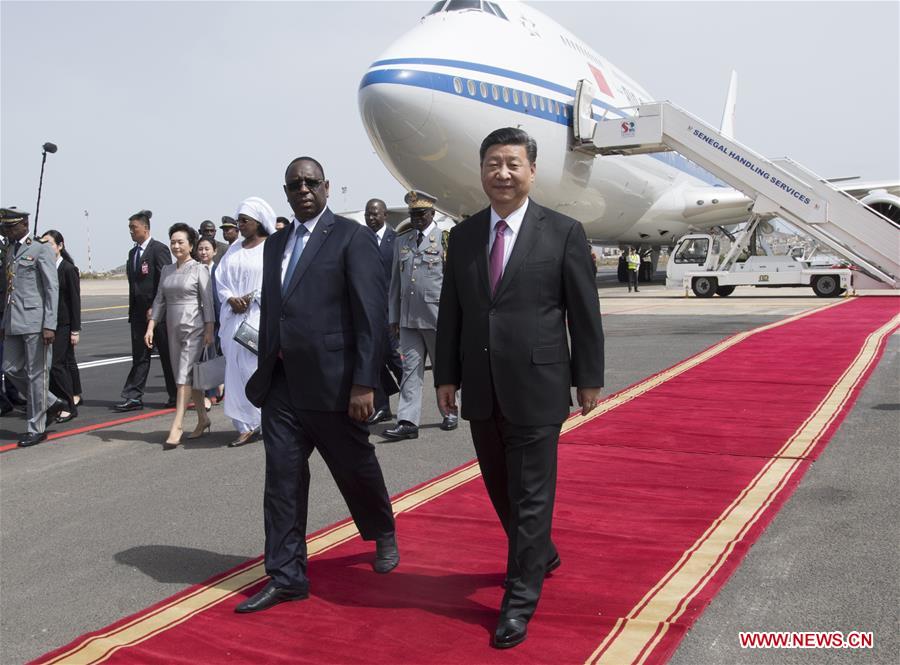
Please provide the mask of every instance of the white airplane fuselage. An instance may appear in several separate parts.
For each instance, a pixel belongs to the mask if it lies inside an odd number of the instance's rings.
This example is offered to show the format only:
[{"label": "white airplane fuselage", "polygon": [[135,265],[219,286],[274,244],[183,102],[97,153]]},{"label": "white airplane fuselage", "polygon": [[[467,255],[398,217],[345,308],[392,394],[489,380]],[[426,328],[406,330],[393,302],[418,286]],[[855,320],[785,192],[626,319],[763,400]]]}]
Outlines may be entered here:
[{"label": "white airplane fuselage", "polygon": [[571,150],[574,89],[579,78],[597,81],[594,117],[627,117],[631,106],[654,100],[640,86],[551,19],[523,4],[491,3],[501,8],[505,18],[483,10],[441,11],[425,16],[416,27],[395,42],[370,68],[360,83],[359,102],[363,123],[381,160],[404,187],[426,191],[438,197],[438,208],[459,220],[488,205],[480,180],[479,149],[483,137],[499,127],[522,127],[538,144],[537,173],[531,196],[538,202],[580,220],[591,240],[614,243],[671,244],[674,238],[695,229],[745,221],[749,200],[676,153],[627,157],[595,157]]}]

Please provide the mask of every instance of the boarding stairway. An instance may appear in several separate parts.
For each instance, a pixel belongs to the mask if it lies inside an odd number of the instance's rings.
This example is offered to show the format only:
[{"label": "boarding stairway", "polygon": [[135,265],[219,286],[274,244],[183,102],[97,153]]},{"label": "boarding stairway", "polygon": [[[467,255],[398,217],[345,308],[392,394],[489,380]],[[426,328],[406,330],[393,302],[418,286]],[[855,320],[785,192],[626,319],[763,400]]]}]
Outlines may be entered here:
[{"label": "boarding stairway", "polygon": [[633,155],[669,151],[676,151],[743,193],[753,201],[751,212],[764,218],[781,217],[849,261],[872,279],[890,288],[900,288],[900,230],[895,223],[789,159],[767,159],[669,102],[647,103],[624,111],[634,114],[624,118],[595,118],[592,106],[594,97],[593,84],[583,79],[576,88],[573,149],[593,155]]}]

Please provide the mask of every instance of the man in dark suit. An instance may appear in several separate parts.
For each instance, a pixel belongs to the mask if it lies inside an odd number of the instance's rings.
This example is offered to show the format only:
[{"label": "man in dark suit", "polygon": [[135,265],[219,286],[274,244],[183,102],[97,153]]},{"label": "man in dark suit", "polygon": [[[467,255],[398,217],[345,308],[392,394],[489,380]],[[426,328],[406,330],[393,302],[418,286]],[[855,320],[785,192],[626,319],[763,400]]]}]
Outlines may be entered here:
[{"label": "man in dark suit", "polygon": [[[162,268],[173,261],[168,246],[152,238],[150,234],[150,221],[152,211],[143,210],[129,217],[129,232],[135,245],[129,253],[126,264],[126,272],[129,284],[129,308],[128,317],[131,333],[133,363],[122,392],[123,401],[113,407],[118,412],[143,409],[143,394],[150,366],[151,354],[144,341],[150,311],[158,289]],[[168,395],[167,408],[174,408],[176,400],[176,386],[170,360],[168,341],[164,326],[159,326],[155,332],[154,342],[159,354]]]},{"label": "man in dark suit", "polygon": [[556,451],[561,425],[569,414],[571,386],[577,386],[577,399],[584,415],[596,406],[603,382],[604,360],[601,318],[585,232],[577,221],[538,205],[527,197],[534,179],[537,148],[533,139],[521,129],[505,128],[491,133],[481,144],[481,183],[491,205],[461,223],[450,234],[439,312],[434,373],[441,409],[456,411],[455,390],[462,388],[463,400],[462,417],[470,421],[472,435],[485,485],[508,539],[506,590],[492,644],[498,648],[514,647],[526,638],[527,625],[537,606],[545,574],[561,564],[550,536],[556,477]]},{"label": "man in dark suit", "polygon": [[213,243],[216,249],[214,260],[217,265],[227,251],[231,243],[220,242],[216,240],[216,225],[210,220],[204,220],[200,225],[198,232],[200,237],[209,239]]},{"label": "man in dark suit", "polygon": [[[374,403],[375,411],[368,421],[370,425],[393,418],[390,408],[389,396],[399,392],[399,383],[402,377],[402,361],[399,351],[399,341],[396,335],[392,334],[388,325],[386,330],[379,385],[375,387]],[[396,234],[392,228],[385,223],[387,211],[385,203],[379,199],[371,199],[366,203],[365,214],[366,224],[376,236],[387,286],[389,287],[391,278]]]},{"label": "man in dark suit", "polygon": [[314,449],[319,451],[343,495],[363,539],[376,541],[375,572],[389,573],[399,562],[391,504],[365,422],[373,412],[373,390],[378,382],[386,317],[386,289],[377,246],[370,231],[354,221],[335,216],[326,206],[329,188],[322,166],[309,156],[294,159],[286,169],[284,190],[295,216],[289,225],[273,234],[265,243],[259,338],[259,366],[245,388],[248,399],[262,410],[262,429],[266,453],[265,512],[265,566],[271,579],[267,586],[235,609],[240,613],[264,610],[281,602],[308,598],[306,531],[309,483],[308,459]]}]

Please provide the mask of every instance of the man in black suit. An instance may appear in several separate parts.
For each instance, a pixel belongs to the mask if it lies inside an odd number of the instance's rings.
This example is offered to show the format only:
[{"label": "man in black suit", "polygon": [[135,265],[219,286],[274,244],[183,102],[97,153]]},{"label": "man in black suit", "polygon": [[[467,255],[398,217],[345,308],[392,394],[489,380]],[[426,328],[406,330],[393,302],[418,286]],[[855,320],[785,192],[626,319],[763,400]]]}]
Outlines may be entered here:
[{"label": "man in black suit", "polygon": [[220,242],[216,240],[216,225],[210,220],[204,220],[200,225],[198,231],[200,238],[206,238],[212,242],[216,248],[214,260],[217,265],[227,251],[231,243]]},{"label": "man in black suit", "polygon": [[[123,401],[113,407],[118,412],[143,409],[143,394],[150,366],[151,354],[144,341],[150,311],[158,289],[162,268],[173,261],[168,246],[152,238],[150,232],[151,211],[143,210],[129,217],[129,232],[135,245],[129,253],[126,264],[126,272],[129,284],[129,307],[128,318],[131,330],[133,363],[122,392]],[[168,395],[167,408],[174,408],[176,399],[176,386],[170,360],[168,341],[164,326],[159,326],[155,333],[154,342],[159,354]]]},{"label": "man in black suit", "polygon": [[[380,375],[379,385],[375,387],[374,403],[375,411],[368,421],[370,425],[393,418],[390,408],[389,396],[399,392],[399,383],[402,377],[402,361],[399,351],[399,341],[396,335],[391,334],[390,326],[387,326]],[[379,199],[371,199],[366,203],[365,214],[366,224],[376,236],[386,281],[386,289],[389,290],[393,264],[395,233],[393,229],[385,223],[387,211],[385,203]]]},{"label": "man in black suit", "polygon": [[334,215],[326,206],[329,189],[321,164],[308,156],[294,159],[286,169],[284,190],[295,216],[289,225],[273,234],[265,243],[259,338],[259,366],[245,388],[248,399],[262,410],[262,429],[266,454],[265,506],[265,568],[271,579],[265,588],[236,607],[238,613],[261,611],[281,602],[308,598],[306,531],[309,483],[308,459],[314,449],[320,452],[342,494],[363,539],[376,541],[375,572],[388,573],[400,562],[391,506],[373,444],[369,443],[366,422],[373,412],[373,389],[378,383],[386,316],[386,289],[377,246],[371,232],[356,222]]},{"label": "man in black suit", "polygon": [[437,345],[434,372],[439,404],[444,411],[456,410],[455,392],[460,387],[464,395],[462,417],[470,421],[472,435],[485,485],[508,539],[506,590],[492,644],[498,648],[514,647],[526,638],[527,625],[537,606],[545,574],[561,564],[550,536],[556,477],[556,450],[562,422],[569,416],[571,386],[577,386],[577,399],[585,415],[597,405],[603,382],[604,360],[601,318],[585,232],[577,221],[538,205],[527,196],[534,180],[537,147],[533,139],[521,129],[507,128],[494,131],[483,141],[480,152],[482,185],[491,205],[461,223],[450,233],[437,328]]}]

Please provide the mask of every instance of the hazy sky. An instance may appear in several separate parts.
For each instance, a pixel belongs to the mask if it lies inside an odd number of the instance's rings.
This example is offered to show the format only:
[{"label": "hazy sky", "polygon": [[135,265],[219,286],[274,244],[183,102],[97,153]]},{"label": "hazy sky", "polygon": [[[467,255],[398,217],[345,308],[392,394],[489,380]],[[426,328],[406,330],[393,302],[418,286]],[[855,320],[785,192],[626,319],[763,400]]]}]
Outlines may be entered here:
[{"label": "hazy sky", "polygon": [[[403,192],[375,155],[361,124],[357,104],[357,86],[368,65],[427,12],[432,2],[15,2],[2,0],[0,10],[0,202],[34,212],[43,142],[57,142],[60,152],[47,157],[39,230],[59,229],[80,268],[88,269],[85,210],[89,210],[93,269],[106,269],[122,264],[131,244],[126,229],[128,215],[144,207],[153,210],[153,236],[165,240],[165,229],[174,221],[198,222],[233,213],[241,198],[255,194],[268,200],[280,214],[290,214],[281,190],[284,167],[292,157],[307,153],[321,159],[331,182],[331,207],[336,210],[359,208],[373,195],[400,206]],[[571,30],[660,99],[669,99],[713,124],[719,123],[731,68],[739,72],[736,138],[764,155],[790,157],[825,177],[858,175],[868,179],[898,179],[900,47],[897,40],[900,6],[897,2],[538,2],[530,3]]]}]

